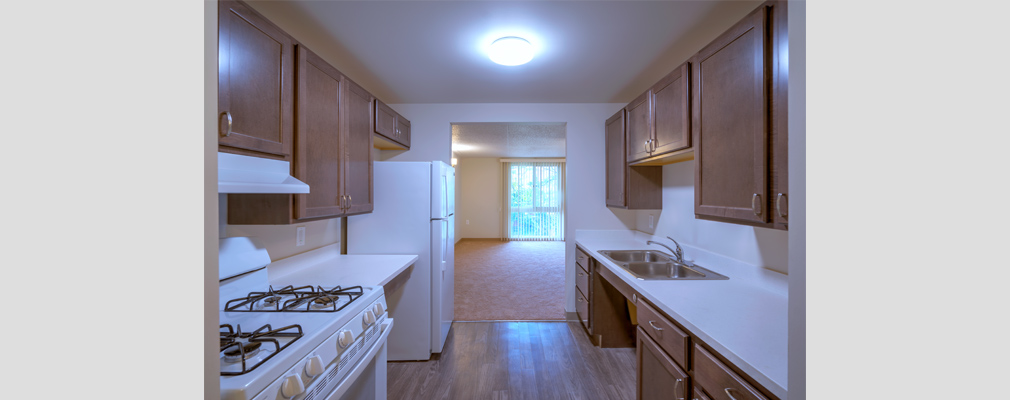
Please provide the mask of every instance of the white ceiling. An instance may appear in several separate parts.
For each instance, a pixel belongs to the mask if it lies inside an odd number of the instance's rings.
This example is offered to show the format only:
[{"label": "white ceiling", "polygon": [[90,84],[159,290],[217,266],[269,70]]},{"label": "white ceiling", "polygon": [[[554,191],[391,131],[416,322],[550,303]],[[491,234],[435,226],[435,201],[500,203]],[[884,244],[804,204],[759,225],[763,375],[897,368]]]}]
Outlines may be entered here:
[{"label": "white ceiling", "polygon": [[[755,7],[760,1],[349,1],[294,0],[272,2],[252,1],[256,8],[283,14],[302,25],[298,29],[316,36],[307,41],[341,56],[335,66],[387,103],[627,103]],[[538,53],[528,65],[510,67],[493,64],[484,53],[484,47],[496,38],[509,35],[523,36],[538,48]]]},{"label": "white ceiling", "polygon": [[452,128],[452,144],[454,157],[461,158],[492,157],[515,158],[541,157],[554,158],[562,158],[566,156],[565,147],[566,123],[453,123]]}]

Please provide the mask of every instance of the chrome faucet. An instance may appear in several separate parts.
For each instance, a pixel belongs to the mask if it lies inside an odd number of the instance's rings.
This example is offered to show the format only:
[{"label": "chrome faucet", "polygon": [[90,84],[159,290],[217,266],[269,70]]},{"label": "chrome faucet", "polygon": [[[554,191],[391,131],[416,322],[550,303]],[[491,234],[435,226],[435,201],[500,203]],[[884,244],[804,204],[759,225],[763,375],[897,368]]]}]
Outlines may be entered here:
[{"label": "chrome faucet", "polygon": [[675,258],[677,262],[682,264],[686,264],[683,258],[683,250],[675,240],[668,236],[667,235],[667,239],[671,240],[676,246],[676,250],[674,250],[664,244],[657,242],[651,240],[647,241],[647,245],[650,244],[656,244],[661,246],[665,248],[671,252]]}]

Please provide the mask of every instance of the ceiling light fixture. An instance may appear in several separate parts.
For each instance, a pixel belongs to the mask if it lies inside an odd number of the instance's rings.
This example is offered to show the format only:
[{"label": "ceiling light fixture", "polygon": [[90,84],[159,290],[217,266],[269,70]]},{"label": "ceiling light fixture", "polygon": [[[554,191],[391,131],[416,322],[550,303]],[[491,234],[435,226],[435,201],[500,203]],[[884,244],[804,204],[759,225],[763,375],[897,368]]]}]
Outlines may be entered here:
[{"label": "ceiling light fixture", "polygon": [[489,54],[491,60],[501,65],[512,66],[524,64],[532,60],[534,53],[532,45],[526,40],[522,38],[514,36],[508,36],[497,39],[490,45]]}]

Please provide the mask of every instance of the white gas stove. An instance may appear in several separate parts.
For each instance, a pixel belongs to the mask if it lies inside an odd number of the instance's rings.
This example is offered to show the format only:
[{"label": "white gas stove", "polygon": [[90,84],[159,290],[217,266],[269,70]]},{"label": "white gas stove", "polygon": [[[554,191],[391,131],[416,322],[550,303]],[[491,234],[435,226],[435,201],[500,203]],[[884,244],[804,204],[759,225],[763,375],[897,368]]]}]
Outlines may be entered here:
[{"label": "white gas stove", "polygon": [[[278,282],[271,282],[269,271],[270,257],[246,238],[226,238],[221,243],[220,321],[221,343],[221,395],[223,400],[327,400],[345,398],[345,393],[354,392],[353,396],[369,398],[385,398],[385,343],[393,323],[386,313],[387,307],[382,287],[339,286],[339,282],[306,282],[302,285],[275,286]],[[285,268],[297,270],[299,266],[288,263]]]}]

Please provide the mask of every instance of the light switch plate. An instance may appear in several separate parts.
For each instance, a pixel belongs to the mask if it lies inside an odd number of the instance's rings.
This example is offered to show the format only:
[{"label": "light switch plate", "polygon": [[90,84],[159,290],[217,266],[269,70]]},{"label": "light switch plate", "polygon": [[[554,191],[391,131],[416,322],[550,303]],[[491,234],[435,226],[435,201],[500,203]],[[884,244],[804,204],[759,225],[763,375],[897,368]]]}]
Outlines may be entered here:
[{"label": "light switch plate", "polygon": [[296,246],[303,246],[305,243],[305,227],[297,227],[296,242]]}]

